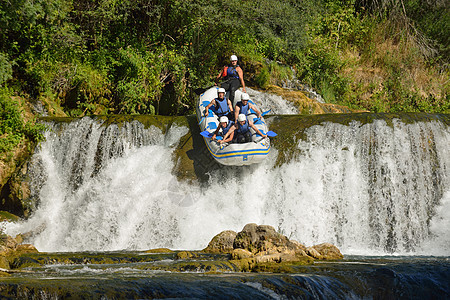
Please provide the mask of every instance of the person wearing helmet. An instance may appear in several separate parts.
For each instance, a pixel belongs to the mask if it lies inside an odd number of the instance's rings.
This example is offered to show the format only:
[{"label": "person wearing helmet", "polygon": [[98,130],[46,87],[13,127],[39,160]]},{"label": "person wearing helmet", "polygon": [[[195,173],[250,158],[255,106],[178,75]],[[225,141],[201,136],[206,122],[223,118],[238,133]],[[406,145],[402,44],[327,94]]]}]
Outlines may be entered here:
[{"label": "person wearing helmet", "polygon": [[238,64],[238,59],[236,55],[231,55],[230,60],[230,65],[224,67],[218,75],[215,80],[216,84],[222,77],[227,81],[221,84],[221,87],[225,88],[225,90],[229,91],[229,98],[233,103],[235,95],[235,92],[241,85],[244,92],[246,92],[245,83],[243,77],[243,73],[242,69]]},{"label": "person wearing helmet", "polygon": [[[219,125],[215,132],[214,133],[211,139],[219,142],[219,144],[227,143],[233,140],[234,134],[231,129],[230,133],[230,129],[234,128],[233,124],[235,124],[227,119],[229,118],[225,116],[221,116],[219,120]],[[217,136],[219,136],[224,137],[220,140],[217,140]]]},{"label": "person wearing helmet", "polygon": [[254,110],[256,113],[258,118],[261,118],[261,113],[253,104],[249,103],[249,99],[250,99],[249,95],[247,93],[243,93],[241,96],[241,101],[237,102],[235,108],[234,112],[235,114],[235,121],[237,124],[238,115],[240,114],[249,115],[250,113],[250,109]]},{"label": "person wearing helmet", "polygon": [[243,114],[239,114],[238,118],[233,130],[234,134],[233,143],[247,143],[252,141],[251,139],[252,133],[251,135],[250,128],[252,128],[258,134],[265,138],[268,136],[262,133],[251,121],[247,120],[247,116]]},{"label": "person wearing helmet", "polygon": [[225,89],[223,88],[219,88],[217,92],[218,92],[218,97],[212,100],[211,101],[205,108],[205,110],[204,115],[207,116],[209,108],[214,105],[216,114],[219,118],[222,116],[232,115],[233,111],[232,102],[225,97]]}]

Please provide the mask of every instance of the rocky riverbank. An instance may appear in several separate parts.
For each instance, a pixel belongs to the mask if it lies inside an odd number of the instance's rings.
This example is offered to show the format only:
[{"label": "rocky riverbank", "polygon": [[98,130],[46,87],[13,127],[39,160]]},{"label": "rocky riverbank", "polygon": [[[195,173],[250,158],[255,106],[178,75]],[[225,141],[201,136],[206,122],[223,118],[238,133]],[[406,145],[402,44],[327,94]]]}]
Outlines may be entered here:
[{"label": "rocky riverbank", "polygon": [[15,260],[23,255],[34,253],[38,253],[37,249],[33,245],[29,244],[22,244],[23,241],[21,236],[19,235],[14,238],[6,234],[0,233],[0,276],[8,276],[9,274],[17,271],[12,266]]},{"label": "rocky riverbank", "polygon": [[296,267],[313,264],[315,260],[338,260],[344,258],[338,248],[328,243],[307,247],[279,233],[271,226],[253,224],[248,224],[238,233],[228,230],[220,233],[214,237],[205,249],[198,251],[175,251],[165,248],[154,249],[142,252],[92,253],[39,253],[34,246],[29,244],[22,244],[22,238],[19,234],[15,239],[5,234],[1,235],[0,252],[0,276],[8,276],[12,273],[25,272],[48,265],[57,264],[64,264],[68,265],[81,264],[107,265],[129,263],[139,263],[138,268],[145,270],[152,270],[176,272],[200,272],[211,273],[234,272],[259,272],[292,273],[296,272]]},{"label": "rocky riverbank", "polygon": [[294,240],[290,240],[285,236],[277,232],[272,226],[251,223],[246,225],[241,232],[237,233],[233,231],[224,231],[215,236],[203,251],[209,253],[229,253],[231,257],[230,262],[238,267],[239,271],[249,271],[290,272],[292,265],[305,264],[311,264],[316,260],[336,260],[344,258],[338,248],[333,245],[328,243],[307,247]]}]

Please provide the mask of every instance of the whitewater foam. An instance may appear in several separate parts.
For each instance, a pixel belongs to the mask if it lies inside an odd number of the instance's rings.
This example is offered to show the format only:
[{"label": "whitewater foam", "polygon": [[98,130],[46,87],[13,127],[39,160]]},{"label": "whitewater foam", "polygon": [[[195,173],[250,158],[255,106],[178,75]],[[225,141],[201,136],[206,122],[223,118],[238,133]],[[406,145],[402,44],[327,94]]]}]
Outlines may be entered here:
[{"label": "whitewater foam", "polygon": [[274,148],[262,164],[240,168],[222,169],[212,172],[207,186],[203,187],[178,180],[171,172],[173,167],[172,152],[180,137],[187,133],[187,128],[175,127],[164,134],[154,126],[147,129],[138,124],[106,128],[89,118],[66,125],[52,125],[58,127],[46,133],[47,139],[33,159],[37,169],[32,186],[38,188],[39,206],[33,216],[24,222],[5,224],[7,232],[12,235],[22,232],[35,231],[31,241],[40,251],[89,251],[142,250],[161,247],[176,249],[203,249],[212,237],[223,230],[240,231],[246,223],[268,224],[273,226],[282,233],[309,246],[324,242],[334,243],[346,254],[376,255],[407,254],[449,255],[449,175],[450,157],[448,151],[450,136],[449,128],[435,121],[405,124],[395,120],[391,126],[379,120],[363,125],[357,122],[347,125],[328,123],[308,128],[306,139],[298,141],[297,148],[299,154],[288,163],[275,167],[274,163],[278,153]]}]

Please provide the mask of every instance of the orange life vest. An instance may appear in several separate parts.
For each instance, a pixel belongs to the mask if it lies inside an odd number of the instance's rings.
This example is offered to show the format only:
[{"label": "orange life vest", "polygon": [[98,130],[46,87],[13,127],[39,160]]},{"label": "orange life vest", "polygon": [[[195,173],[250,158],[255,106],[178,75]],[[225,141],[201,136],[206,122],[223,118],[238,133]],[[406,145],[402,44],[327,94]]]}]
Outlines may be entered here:
[{"label": "orange life vest", "polygon": [[228,66],[225,66],[222,73],[222,77],[226,77],[227,76],[227,72]]}]

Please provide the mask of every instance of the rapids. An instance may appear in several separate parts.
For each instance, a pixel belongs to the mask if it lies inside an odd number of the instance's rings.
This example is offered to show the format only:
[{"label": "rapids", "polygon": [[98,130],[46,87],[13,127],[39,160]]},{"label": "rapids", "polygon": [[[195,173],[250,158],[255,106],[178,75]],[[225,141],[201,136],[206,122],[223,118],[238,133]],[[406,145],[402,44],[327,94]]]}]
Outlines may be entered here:
[{"label": "rapids", "polygon": [[[160,247],[175,249],[203,249],[215,234],[228,229],[240,231],[246,223],[270,224],[282,233],[308,246],[323,242],[335,243],[345,255],[450,255],[450,130],[448,124],[435,120],[406,123],[394,118],[391,122],[376,119],[368,123],[355,121],[345,125],[333,122],[326,122],[306,128],[302,139],[292,139],[290,148],[282,151],[294,153],[287,161],[277,165],[276,160],[281,151],[275,138],[269,157],[263,164],[241,168],[225,168],[211,171],[206,184],[180,180],[173,174],[174,152],[181,137],[189,133],[188,127],[172,125],[166,132],[153,126],[146,128],[137,121],[106,125],[98,120],[83,118],[69,123],[50,122],[45,141],[34,155],[30,164],[31,188],[32,195],[37,202],[37,208],[29,219],[19,223],[3,224],[8,234],[32,232],[29,242],[35,245],[39,251],[89,251],[142,250]],[[283,123],[283,116],[277,118]]]}]

